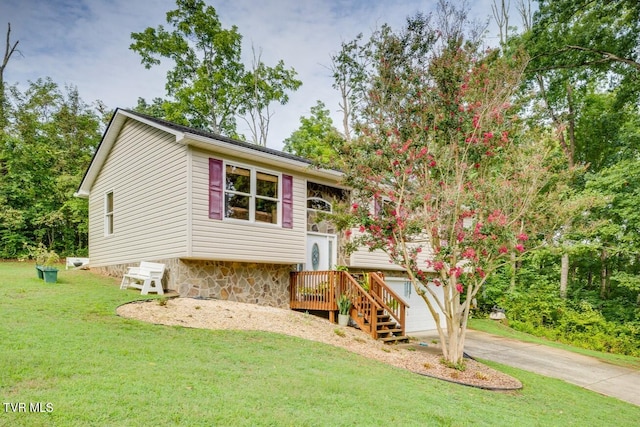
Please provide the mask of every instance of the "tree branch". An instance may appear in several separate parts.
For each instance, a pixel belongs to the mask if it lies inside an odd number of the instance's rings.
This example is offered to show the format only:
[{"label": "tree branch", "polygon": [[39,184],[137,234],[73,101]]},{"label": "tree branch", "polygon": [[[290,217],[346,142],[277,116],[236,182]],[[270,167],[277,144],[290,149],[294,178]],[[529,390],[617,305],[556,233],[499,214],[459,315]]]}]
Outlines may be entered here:
[{"label": "tree branch", "polygon": [[12,55],[16,50],[19,41],[17,41],[11,46],[10,38],[11,28],[10,22],[8,24],[8,28],[6,38],[6,43],[5,52],[2,64],[0,67],[0,83],[3,82],[3,73],[6,66]]},{"label": "tree branch", "polygon": [[586,52],[595,53],[603,56],[607,58],[608,60],[618,62],[624,63],[633,67],[640,70],[640,63],[637,62],[630,59],[621,57],[609,52],[593,49],[587,48],[580,46],[571,45],[567,45],[567,48],[575,50],[585,51]]}]

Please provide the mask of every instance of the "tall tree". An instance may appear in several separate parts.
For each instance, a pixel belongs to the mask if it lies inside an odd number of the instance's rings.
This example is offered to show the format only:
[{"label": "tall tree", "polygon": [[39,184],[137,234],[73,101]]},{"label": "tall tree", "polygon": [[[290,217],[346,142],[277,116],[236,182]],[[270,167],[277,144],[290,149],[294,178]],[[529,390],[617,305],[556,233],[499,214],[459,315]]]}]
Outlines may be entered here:
[{"label": "tall tree", "polygon": [[[285,91],[297,89],[301,83],[294,78],[296,73],[293,69],[285,69],[281,62],[274,69],[257,62],[254,72],[247,72],[241,60],[241,37],[236,26],[224,29],[213,6],[207,6],[203,0],[176,0],[177,9],[167,12],[166,21],[173,30],[167,30],[161,25],[156,28],[148,28],[142,32],[131,34],[133,41],[129,48],[141,55],[142,64],[147,68],[160,64],[163,57],[174,62],[174,67],[167,72],[166,90],[170,98],[162,104],[165,118],[173,121],[237,138],[237,119],[239,114],[258,111],[256,118],[268,117],[270,113],[263,113],[272,102],[286,103]],[[267,126],[255,131],[256,141],[266,145]]]},{"label": "tall tree", "polygon": [[[542,109],[542,119],[550,120],[554,127],[570,167],[586,167],[595,172],[620,156],[622,152],[630,152],[629,148],[610,143],[615,139],[614,134],[597,133],[588,128],[601,128],[604,122],[596,118],[601,115],[609,115],[608,131],[612,130],[613,123],[618,123],[616,111],[626,111],[631,104],[636,109],[640,89],[639,78],[640,3],[634,0],[620,0],[605,2],[596,2],[589,0],[541,0],[530,29],[521,36],[512,39],[512,43],[525,46],[531,57],[527,75],[528,80],[535,84]],[[562,294],[566,294],[570,269],[569,256],[570,245],[565,245],[561,260],[561,274],[560,289]],[[601,108],[609,105],[614,108],[607,113],[593,114],[593,104],[596,100]],[[596,94],[609,90],[615,96],[606,102]],[[595,120],[594,127],[588,125],[584,119],[589,116]],[[567,225],[562,230],[563,237],[573,233]],[[521,14],[526,15],[526,7],[519,7]],[[603,251],[601,258],[608,256]]]},{"label": "tall tree", "polygon": [[291,136],[284,141],[284,151],[292,153],[309,159],[322,166],[329,167],[339,167],[341,163],[338,154],[345,141],[343,137],[334,126],[329,111],[321,101],[317,101],[316,105],[311,108],[311,113],[310,117],[301,116],[300,121],[300,125],[298,129],[293,132]]},{"label": "tall tree", "polygon": [[331,56],[331,64],[329,68],[332,73],[333,81],[332,87],[340,92],[339,108],[342,113],[342,119],[343,135],[348,143],[351,139],[352,132],[351,127],[352,115],[358,108],[358,100],[362,99],[365,88],[366,74],[366,70],[369,65],[369,53],[368,46],[362,43],[363,34],[359,34],[354,40],[347,42],[342,42],[340,51]]},{"label": "tall tree", "polygon": [[303,83],[295,78],[296,72],[291,69],[286,69],[281,59],[275,67],[267,67],[261,60],[261,55],[257,55],[253,48],[253,59],[250,71],[246,73],[243,80],[244,86],[244,96],[239,110],[250,129],[252,140],[255,144],[266,146],[270,122],[273,115],[270,106],[274,101],[284,105],[290,100],[287,92],[297,90]]},{"label": "tall tree", "polygon": [[7,105],[6,88],[5,90],[4,73],[6,68],[12,56],[16,51],[19,41],[11,42],[11,24],[8,23],[5,46],[5,50],[0,68],[0,131],[4,130],[4,129],[7,124],[6,113]]},{"label": "tall tree", "polygon": [[[538,134],[529,134],[518,120],[510,101],[520,84],[526,60],[518,55],[500,56],[499,52],[482,50],[476,38],[464,38],[468,27],[465,10],[441,2],[436,28],[431,27],[428,18],[419,15],[409,19],[403,31],[394,34],[390,29],[377,36],[375,72],[369,75],[367,96],[363,101],[361,135],[346,147],[347,181],[359,199],[353,207],[353,223],[360,231],[353,243],[385,251],[393,262],[404,267],[417,293],[422,296],[436,322],[446,361],[456,365],[462,362],[467,323],[472,301],[489,276],[501,266],[511,262],[510,254],[524,252],[529,239],[541,231],[540,224],[552,220],[545,214],[552,204],[548,153],[553,152],[553,144]],[[418,264],[418,255],[423,250],[432,258],[427,264]],[[443,289],[443,297],[433,290],[440,285]],[[377,209],[370,210],[372,198]]]},{"label": "tall tree", "polygon": [[0,154],[4,167],[0,177],[0,257],[18,257],[24,250],[24,245],[42,243],[56,250],[67,253],[87,251],[87,202],[73,197],[100,139],[100,119],[93,109],[81,100],[76,88],[67,86],[63,92],[51,79],[40,79],[31,83],[24,93],[13,87],[11,93],[13,107],[10,111],[10,122],[4,143],[0,147]]}]

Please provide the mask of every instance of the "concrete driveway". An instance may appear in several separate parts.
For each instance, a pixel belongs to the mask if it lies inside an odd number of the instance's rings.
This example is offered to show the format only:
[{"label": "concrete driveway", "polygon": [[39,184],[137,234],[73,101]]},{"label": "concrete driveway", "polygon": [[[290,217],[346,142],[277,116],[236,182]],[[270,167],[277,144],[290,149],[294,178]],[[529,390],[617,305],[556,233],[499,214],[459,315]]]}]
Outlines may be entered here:
[{"label": "concrete driveway", "polygon": [[[468,330],[466,339],[465,352],[475,358],[493,361],[546,376],[560,379],[578,386],[640,406],[640,370],[611,365],[600,361],[594,358],[547,346],[505,338],[474,330]],[[428,342],[432,339],[437,339],[437,331],[427,333],[411,334],[417,338]]]}]

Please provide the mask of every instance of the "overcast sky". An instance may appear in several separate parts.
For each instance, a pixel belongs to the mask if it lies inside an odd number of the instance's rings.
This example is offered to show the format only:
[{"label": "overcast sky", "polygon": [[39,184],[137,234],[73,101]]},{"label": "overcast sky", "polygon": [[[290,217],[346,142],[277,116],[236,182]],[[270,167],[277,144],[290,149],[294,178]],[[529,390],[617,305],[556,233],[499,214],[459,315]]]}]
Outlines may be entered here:
[{"label": "overcast sky", "polygon": [[[141,64],[139,55],[129,49],[131,33],[164,24],[166,12],[176,8],[174,0],[0,0],[0,25],[3,55],[7,22],[11,23],[11,41],[18,41],[20,53],[13,56],[5,71],[5,82],[24,89],[29,82],[39,78],[50,77],[63,88],[65,84],[76,86],[82,99],[89,104],[101,99],[109,108],[130,108],[136,105],[138,97],[150,99],[165,96],[166,66],[146,70]],[[283,140],[299,127],[299,116],[306,115],[317,100],[322,100],[332,112],[335,124],[339,125],[338,101],[337,92],[332,89],[330,74],[326,67],[330,62],[330,55],[339,49],[341,41],[352,40],[360,31],[369,36],[372,30],[384,23],[400,29],[406,17],[420,11],[428,14],[433,8],[437,0],[205,0],[216,9],[223,27],[228,28],[235,24],[243,38],[243,55],[248,66],[252,44],[262,50],[262,60],[268,65],[275,65],[280,58],[286,66],[295,68],[303,85],[292,97],[286,106],[275,106],[267,146],[281,150]],[[490,18],[492,0],[471,0],[473,16],[484,21]],[[488,43],[495,43],[496,31],[489,31]],[[249,132],[241,128],[241,132],[248,136]]]}]

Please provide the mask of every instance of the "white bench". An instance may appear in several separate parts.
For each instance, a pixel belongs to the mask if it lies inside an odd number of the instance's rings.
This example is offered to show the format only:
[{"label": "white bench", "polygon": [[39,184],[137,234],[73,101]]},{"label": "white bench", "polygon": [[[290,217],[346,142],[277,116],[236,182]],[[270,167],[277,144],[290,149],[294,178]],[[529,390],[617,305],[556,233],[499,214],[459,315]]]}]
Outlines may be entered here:
[{"label": "white bench", "polygon": [[71,257],[67,257],[66,260],[66,267],[67,271],[70,267],[73,268],[80,268],[84,266],[89,264],[89,258]]},{"label": "white bench", "polygon": [[141,294],[146,295],[150,292],[155,292],[160,295],[164,293],[162,283],[161,283],[165,268],[164,264],[142,261],[139,267],[129,267],[128,272],[123,277],[121,284],[120,289],[134,288],[141,289]]}]

